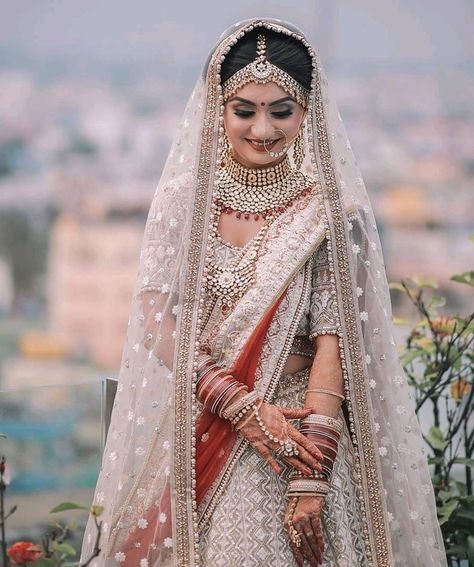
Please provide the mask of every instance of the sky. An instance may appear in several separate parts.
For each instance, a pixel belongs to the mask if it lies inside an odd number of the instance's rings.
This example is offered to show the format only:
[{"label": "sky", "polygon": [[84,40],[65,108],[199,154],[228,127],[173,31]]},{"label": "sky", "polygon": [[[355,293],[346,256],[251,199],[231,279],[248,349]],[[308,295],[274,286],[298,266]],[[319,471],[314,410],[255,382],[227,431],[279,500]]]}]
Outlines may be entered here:
[{"label": "sky", "polygon": [[223,30],[237,21],[251,17],[266,16],[289,20],[301,28],[320,51],[323,62],[350,65],[367,63],[390,64],[408,63],[449,64],[472,64],[474,60],[474,43],[471,38],[474,21],[474,1],[466,0],[232,0],[169,1],[155,0],[0,0],[0,50],[25,53],[38,59],[53,57],[90,57],[109,62],[147,62],[183,67],[200,66]]}]

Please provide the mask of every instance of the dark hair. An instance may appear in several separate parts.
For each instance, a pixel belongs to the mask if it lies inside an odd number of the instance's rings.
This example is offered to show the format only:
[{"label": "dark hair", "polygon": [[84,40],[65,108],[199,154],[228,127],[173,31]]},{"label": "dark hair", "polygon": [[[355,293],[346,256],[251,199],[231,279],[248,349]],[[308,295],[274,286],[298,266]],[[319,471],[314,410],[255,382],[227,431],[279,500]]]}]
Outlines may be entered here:
[{"label": "dark hair", "polygon": [[266,59],[287,73],[300,84],[308,90],[310,90],[312,70],[312,61],[307,49],[300,41],[293,37],[267,29],[257,28],[246,34],[234,44],[221,65],[221,82],[223,83],[234,74],[249,63],[255,60],[257,47],[257,34],[264,33],[266,40]]}]

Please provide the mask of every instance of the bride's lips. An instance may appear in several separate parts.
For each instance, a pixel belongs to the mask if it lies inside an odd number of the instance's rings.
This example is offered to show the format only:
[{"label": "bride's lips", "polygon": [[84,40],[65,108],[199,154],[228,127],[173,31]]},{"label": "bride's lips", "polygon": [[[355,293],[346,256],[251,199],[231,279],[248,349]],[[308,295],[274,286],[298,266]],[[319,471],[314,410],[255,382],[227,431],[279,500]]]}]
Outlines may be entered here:
[{"label": "bride's lips", "polygon": [[266,143],[264,147],[263,141],[258,141],[249,139],[245,139],[246,141],[252,148],[253,149],[258,152],[262,152],[266,153],[268,149],[269,150],[273,149],[274,146],[278,143],[281,138],[278,138],[273,141],[274,142]]}]

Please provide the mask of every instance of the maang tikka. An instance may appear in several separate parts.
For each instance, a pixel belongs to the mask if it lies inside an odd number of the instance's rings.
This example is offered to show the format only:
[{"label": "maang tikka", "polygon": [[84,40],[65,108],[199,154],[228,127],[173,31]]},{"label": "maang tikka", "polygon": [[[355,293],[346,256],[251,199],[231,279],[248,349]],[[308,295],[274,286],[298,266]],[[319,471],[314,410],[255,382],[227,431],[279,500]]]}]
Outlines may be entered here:
[{"label": "maang tikka", "polygon": [[249,82],[254,82],[258,84],[265,84],[269,82],[274,82],[295,99],[295,101],[305,108],[308,107],[309,91],[283,70],[276,66],[266,59],[266,42],[264,33],[259,33],[257,37],[257,51],[255,60],[239,70],[224,82],[223,89],[224,102],[228,100],[235,92]]}]

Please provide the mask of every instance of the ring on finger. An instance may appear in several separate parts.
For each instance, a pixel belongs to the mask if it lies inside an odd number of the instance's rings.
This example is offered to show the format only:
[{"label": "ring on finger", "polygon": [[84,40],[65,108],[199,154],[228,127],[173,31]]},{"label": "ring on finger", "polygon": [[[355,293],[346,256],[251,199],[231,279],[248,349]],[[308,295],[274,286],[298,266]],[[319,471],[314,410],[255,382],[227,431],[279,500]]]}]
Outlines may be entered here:
[{"label": "ring on finger", "polygon": [[296,442],[290,439],[285,440],[287,441],[280,441],[280,447],[275,454],[279,455],[283,454],[285,457],[289,457],[298,456],[299,452]]},{"label": "ring on finger", "polygon": [[293,526],[291,526],[289,530],[290,539],[297,548],[301,547],[302,543],[301,538],[301,536]]}]

